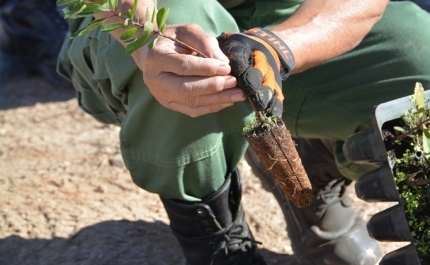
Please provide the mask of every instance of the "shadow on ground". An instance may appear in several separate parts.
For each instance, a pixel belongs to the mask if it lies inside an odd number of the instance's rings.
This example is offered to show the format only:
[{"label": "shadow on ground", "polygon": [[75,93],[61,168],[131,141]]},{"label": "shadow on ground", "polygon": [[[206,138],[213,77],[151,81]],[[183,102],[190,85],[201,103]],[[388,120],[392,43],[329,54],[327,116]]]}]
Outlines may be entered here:
[{"label": "shadow on ground", "polygon": [[[20,203],[23,211],[18,212],[17,207],[9,209],[9,214],[2,216],[4,222],[0,223],[0,229],[13,227],[0,241],[0,265],[158,265],[183,265],[185,261],[176,240],[165,222],[118,220],[100,221],[104,219],[93,220],[95,224],[89,226],[83,225],[79,226],[80,216],[76,217],[77,221],[71,229],[76,231],[72,236],[57,237],[46,225],[54,223],[54,227],[62,225],[63,218],[80,214],[72,210],[81,208],[98,212],[90,207],[84,207],[81,202],[73,201],[69,204],[59,205],[63,202],[51,193],[59,190],[72,193],[74,188],[81,188],[83,192],[92,188],[87,181],[86,175],[69,163],[64,166],[62,160],[75,162],[89,172],[102,166],[103,156],[95,158],[68,156],[69,152],[76,152],[86,156],[94,151],[91,147],[99,144],[98,137],[117,137],[115,133],[96,134],[101,132],[96,125],[78,115],[71,115],[77,108],[53,106],[49,108],[23,108],[22,112],[18,108],[46,103],[66,101],[75,98],[75,90],[70,87],[58,87],[49,83],[41,77],[0,79],[0,110],[5,110],[2,115],[20,121],[11,125],[10,131],[5,131],[0,137],[7,140],[11,148],[2,155],[20,167],[12,171],[21,176],[31,176],[19,182],[4,175],[3,181],[12,185],[24,185],[15,187],[17,192],[12,197],[2,197],[14,204]],[[275,252],[262,247],[261,251],[269,265],[281,264],[286,265],[297,265],[294,256],[282,253],[282,247],[287,243],[278,241],[277,235],[265,235],[264,240],[268,247],[275,245],[279,251]],[[31,208],[38,204],[25,204],[26,184],[38,195],[29,199],[33,200],[38,196],[47,196],[54,200],[50,206],[60,211],[72,211],[56,216],[56,211],[43,204],[40,208]],[[36,150],[42,162],[50,151],[61,162],[57,165],[43,165],[31,163],[33,158],[11,150],[19,150],[24,147]],[[44,181],[51,171],[56,176],[69,176],[60,186],[45,185]],[[28,131],[34,125],[41,130],[31,130],[31,137],[13,133],[20,130]],[[62,143],[59,148],[56,141],[49,141],[57,138],[56,132],[62,135],[73,135],[73,138],[60,138]],[[255,215],[252,223],[256,226],[264,225],[259,218],[266,211]],[[48,118],[40,112],[51,112],[60,111],[60,115],[55,116],[55,120]],[[36,229],[49,231],[41,238],[35,238],[38,233],[31,233]],[[109,200],[109,194],[113,194],[117,186],[113,186],[111,192],[102,193]],[[27,116],[40,115],[40,121],[36,122]],[[109,183],[97,183],[97,187],[110,187]],[[112,211],[117,211],[115,216],[125,216],[113,206]],[[98,198],[96,190],[91,198],[88,203]],[[104,208],[99,214],[109,212],[109,208]],[[37,187],[25,180],[36,181]],[[83,127],[73,127],[79,121]],[[25,225],[19,223],[22,214]],[[114,171],[111,177],[117,176],[118,172]],[[275,228],[284,229],[283,224]],[[34,191],[38,187],[44,190]],[[91,131],[98,133],[88,135]],[[70,126],[62,126],[71,122]],[[128,188],[122,192],[129,192]],[[33,167],[42,167],[37,170]],[[116,148],[109,145],[112,150]],[[75,187],[74,184],[82,182]],[[107,177],[104,181],[111,180]],[[41,212],[40,216],[34,215]]]},{"label": "shadow on ground", "polygon": [[42,76],[36,76],[31,78],[24,77],[22,78],[17,77],[13,78],[0,78],[0,110],[4,110],[24,106],[31,106],[37,103],[42,103],[64,101],[74,98],[76,93],[72,86],[66,86],[68,87],[54,85],[48,82]]},{"label": "shadow on ground", "polygon": [[[35,239],[27,239],[14,235],[0,240],[0,265],[74,265],[78,264],[85,265],[171,265],[185,264],[176,240],[171,234],[169,226],[161,222],[154,222],[118,220],[120,221],[105,221],[82,229],[69,238]],[[269,264],[293,264],[294,256],[276,253],[263,249],[261,249]]]}]

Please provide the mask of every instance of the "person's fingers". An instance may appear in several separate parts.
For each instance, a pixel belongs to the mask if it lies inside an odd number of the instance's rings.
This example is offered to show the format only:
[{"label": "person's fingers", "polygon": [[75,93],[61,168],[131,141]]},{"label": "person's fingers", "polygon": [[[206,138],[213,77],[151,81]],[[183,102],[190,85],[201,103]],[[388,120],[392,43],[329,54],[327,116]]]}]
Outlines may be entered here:
[{"label": "person's fingers", "polygon": [[204,58],[191,55],[172,53],[161,56],[157,56],[154,59],[150,53],[147,60],[153,60],[152,69],[162,69],[162,72],[168,72],[173,73],[180,76],[204,76],[227,75],[230,73],[230,68],[229,64],[216,59],[210,58]]},{"label": "person's fingers", "polygon": [[275,96],[273,96],[269,103],[267,107],[268,113],[277,117],[280,119],[282,118],[283,110],[283,103]]},{"label": "person's fingers", "polygon": [[180,76],[170,73],[159,73],[154,77],[146,79],[147,86],[155,90],[159,90],[163,91],[163,93],[167,92],[174,95],[179,98],[183,98],[215,94],[228,89],[236,87],[237,83],[235,78],[231,76],[217,76],[209,77],[185,76]]},{"label": "person's fingers", "polygon": [[181,100],[173,100],[169,102],[164,103],[167,108],[175,110],[192,117],[195,117],[218,111],[224,108],[232,105],[236,102],[244,101],[245,98],[241,90],[237,88],[233,89],[230,89],[216,94],[193,97],[188,97]]},{"label": "person's fingers", "polygon": [[228,63],[229,61],[227,57],[221,50],[218,42],[215,36],[213,36],[204,31],[199,25],[195,24],[188,24],[186,25],[177,27],[175,30],[178,39],[188,44],[208,57],[217,59]]},{"label": "person's fingers", "polygon": [[204,106],[208,105],[212,105],[231,104],[235,102],[244,101],[245,99],[243,92],[239,89],[231,89],[218,93],[210,95],[206,95],[193,97],[187,97],[183,100],[179,100],[175,102],[186,104],[185,105],[191,108]]},{"label": "person's fingers", "polygon": [[[223,88],[206,89],[207,86],[203,87],[195,86],[195,84],[188,85],[186,81],[183,86],[175,87],[164,84],[165,89],[158,89],[151,92],[158,101],[165,107],[170,109],[177,104],[182,106],[180,111],[183,113],[191,116],[195,112],[192,108],[207,109],[202,107],[211,105],[211,106],[227,104],[232,104],[235,102],[244,101],[245,98],[241,89],[235,87],[236,82],[232,76],[231,80],[226,82]],[[199,113],[205,112],[202,109]]]},{"label": "person's fingers", "polygon": [[242,75],[238,77],[238,86],[243,89],[244,93],[249,96],[255,95],[261,88],[263,80],[263,77],[261,73],[258,69],[252,68],[248,68]]},{"label": "person's fingers", "polygon": [[148,71],[170,72],[182,76],[204,76],[227,75],[230,73],[230,67],[228,63],[214,58],[204,58],[188,54],[183,54],[177,53],[171,45],[169,41],[161,41],[152,49],[147,52],[145,60],[146,61],[146,65],[144,73]]},{"label": "person's fingers", "polygon": [[271,89],[267,87],[260,87],[260,90],[259,88],[254,96],[253,96],[255,100],[254,100],[256,108],[260,110],[265,110],[268,106],[269,102],[275,97],[273,97],[273,93]]},{"label": "person's fingers", "polygon": [[247,46],[240,42],[236,41],[229,41],[222,44],[222,50],[230,60],[231,72],[232,75],[237,77],[243,74],[249,67],[253,65],[252,50]]},{"label": "person's fingers", "polygon": [[220,49],[216,38],[206,33],[198,25],[178,25],[167,29],[170,35],[195,48],[210,58],[206,58],[197,56],[176,42],[166,38],[160,38],[157,44],[151,49],[144,50],[144,64],[141,68],[144,81],[151,93],[159,103],[167,108],[195,117],[218,111],[240,101],[246,100],[241,89],[237,88],[237,80],[229,75],[231,70],[228,59]]}]

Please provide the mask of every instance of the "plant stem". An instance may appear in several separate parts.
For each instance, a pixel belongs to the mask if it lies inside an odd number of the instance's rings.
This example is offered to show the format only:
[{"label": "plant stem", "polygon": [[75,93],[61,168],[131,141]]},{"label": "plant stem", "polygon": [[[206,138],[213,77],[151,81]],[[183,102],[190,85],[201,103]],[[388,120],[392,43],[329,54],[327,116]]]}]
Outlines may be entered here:
[{"label": "plant stem", "polygon": [[[198,55],[204,58],[209,58],[205,54],[199,51],[187,44],[177,39],[170,36],[164,34],[158,31],[154,31],[157,32],[155,33],[162,37],[167,38],[177,43],[182,46],[191,50],[197,53],[197,55]],[[256,108],[254,103],[251,99],[250,97],[247,97],[248,102],[250,103],[257,116],[261,123],[267,122],[265,121],[267,120],[264,116],[261,111],[260,111]]]},{"label": "plant stem", "polygon": [[423,179],[419,180],[410,180],[406,182],[407,185],[412,186],[422,186],[430,184],[430,179]]},{"label": "plant stem", "polygon": [[[179,40],[176,38],[166,35],[160,31],[156,30],[153,30],[152,34],[156,34],[157,35],[171,40],[188,49],[195,52],[195,53],[201,57],[205,58],[209,58],[204,53]],[[115,16],[124,20],[124,22],[127,18],[124,17],[120,15],[120,14],[113,10],[110,10],[111,13]],[[143,29],[144,27],[144,25],[138,22],[132,21],[132,24],[139,27]]]},{"label": "plant stem", "polygon": [[[182,46],[191,50],[197,53],[197,55],[198,55],[204,58],[208,58],[208,56],[187,44],[175,38],[164,34],[158,31],[155,31],[155,33],[162,37],[169,39],[177,43]],[[247,97],[248,102],[250,103],[257,116],[261,123],[267,122],[265,121],[267,120],[264,116],[261,111],[258,110],[255,106],[254,102],[252,101],[250,97]]]},{"label": "plant stem", "polygon": [[[176,38],[172,37],[161,32],[157,30],[153,30],[152,34],[157,34],[158,36],[166,38],[173,41],[178,44],[185,48],[186,48],[194,52],[199,56],[205,58],[209,58],[204,53],[181,41]],[[256,114],[261,123],[265,123],[267,119],[264,116],[261,111],[258,110],[255,106],[254,102],[248,97],[247,98],[248,102],[250,103]],[[110,11],[112,15],[122,19],[124,20],[128,19],[122,16],[114,10],[111,9]],[[143,29],[144,25],[138,22],[132,21],[131,21],[133,25],[137,26]]]},{"label": "plant stem", "polygon": [[248,102],[249,102],[256,114],[261,123],[265,123],[267,121],[266,117],[262,114],[262,112],[257,109],[254,103],[250,97],[247,97]]},{"label": "plant stem", "polygon": [[154,33],[160,36],[171,40],[188,49],[193,51],[199,56],[204,58],[208,58],[208,56],[207,56],[203,53],[187,44],[181,41],[176,38],[166,35],[159,31],[154,31]]},{"label": "plant stem", "polygon": [[[197,55],[198,55],[204,58],[209,58],[205,54],[199,51],[187,44],[177,39],[170,36],[164,34],[158,31],[154,31],[157,32],[155,33],[162,37],[167,38],[177,43],[182,46],[191,50],[197,53]],[[261,111],[260,111],[256,108],[254,103],[251,99],[250,97],[247,97],[248,102],[250,103],[257,116],[261,123],[267,122],[265,121],[267,120],[264,116]]]},{"label": "plant stem", "polygon": [[393,136],[391,139],[392,142],[406,138],[409,135],[415,131],[421,128],[424,123],[430,122],[430,118],[422,121],[415,127],[406,132],[396,136]]}]

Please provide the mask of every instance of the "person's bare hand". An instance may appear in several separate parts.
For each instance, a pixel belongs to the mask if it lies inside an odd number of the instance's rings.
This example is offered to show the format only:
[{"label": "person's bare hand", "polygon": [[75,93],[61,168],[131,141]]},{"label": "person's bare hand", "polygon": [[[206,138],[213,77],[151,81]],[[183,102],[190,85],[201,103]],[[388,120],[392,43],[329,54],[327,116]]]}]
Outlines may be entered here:
[{"label": "person's bare hand", "polygon": [[236,79],[230,75],[229,61],[219,48],[216,38],[203,31],[198,25],[190,24],[186,25],[172,25],[167,27],[164,32],[167,35],[178,39],[205,54],[208,58],[196,56],[189,50],[166,38],[160,37],[153,49],[143,48],[133,55],[136,62],[143,73],[144,82],[149,88],[153,96],[165,107],[192,117],[196,117],[215,112],[230,106],[236,102],[245,100],[243,93],[237,86]]}]

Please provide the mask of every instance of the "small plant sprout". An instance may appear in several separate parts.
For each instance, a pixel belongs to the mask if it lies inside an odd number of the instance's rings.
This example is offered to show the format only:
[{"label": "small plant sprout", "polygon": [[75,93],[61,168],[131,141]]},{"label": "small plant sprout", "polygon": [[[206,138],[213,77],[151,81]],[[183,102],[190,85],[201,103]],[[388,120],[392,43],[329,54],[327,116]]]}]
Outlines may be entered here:
[{"label": "small plant sprout", "polygon": [[251,121],[247,123],[243,129],[243,133],[246,134],[252,134],[255,136],[259,133],[269,130],[272,128],[275,128],[278,124],[278,119],[275,115],[270,115],[266,112],[261,112],[264,117],[264,119],[263,120],[257,116],[255,114],[252,118]]},{"label": "small plant sprout", "polygon": [[423,261],[430,260],[430,164],[430,111],[428,101],[425,96],[424,90],[421,84],[417,83],[415,88],[414,95],[410,98],[413,107],[407,110],[402,117],[402,126],[394,126],[395,135],[391,139],[394,149],[395,155],[392,154],[393,150],[388,153],[391,157],[395,157],[393,171],[400,196],[403,200],[405,213],[407,218],[414,244],[418,252],[420,257]]}]

